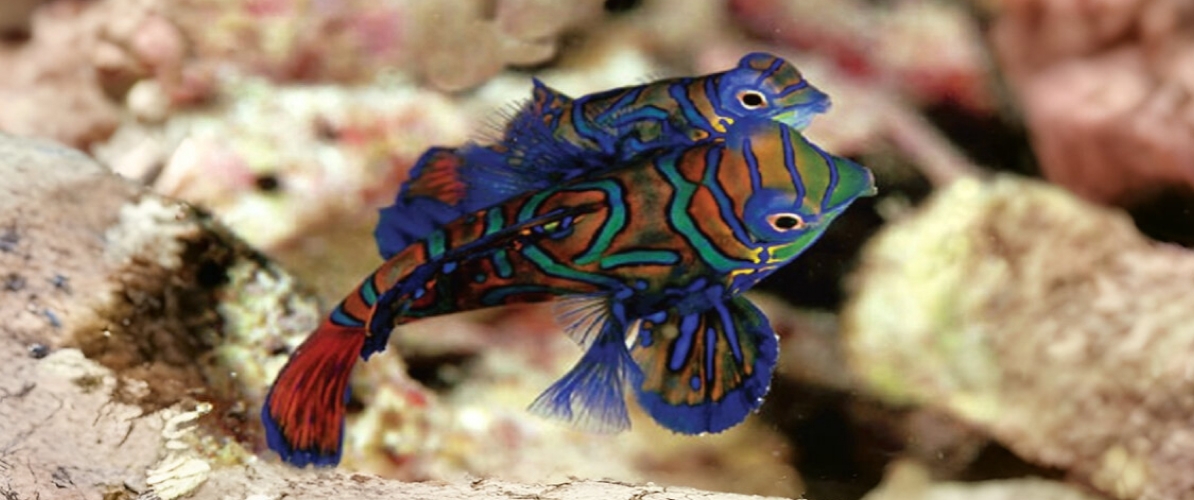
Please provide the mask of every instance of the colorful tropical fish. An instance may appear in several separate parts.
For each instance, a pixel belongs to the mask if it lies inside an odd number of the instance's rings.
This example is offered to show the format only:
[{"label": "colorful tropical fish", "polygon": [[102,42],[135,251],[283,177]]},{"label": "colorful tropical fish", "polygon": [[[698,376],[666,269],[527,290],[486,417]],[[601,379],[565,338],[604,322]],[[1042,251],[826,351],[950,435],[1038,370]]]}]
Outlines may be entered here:
[{"label": "colorful tropical fish", "polygon": [[793,64],[770,54],[754,53],[744,56],[733,70],[703,76],[661,80],[643,85],[614,89],[572,99],[535,79],[532,99],[510,118],[501,135],[493,145],[469,144],[457,149],[439,147],[428,149],[416,164],[393,206],[383,209],[375,234],[383,258],[389,258],[407,245],[426,236],[432,229],[466,214],[496,204],[518,194],[542,189],[593,170],[631,162],[654,151],[685,146],[723,136],[727,125],[745,118],[766,118],[801,129],[831,106],[828,96],[810,84]]},{"label": "colorful tropical fish", "polygon": [[576,366],[531,404],[531,412],[566,419],[583,428],[615,432],[629,427],[623,389],[629,384],[639,403],[659,424],[680,433],[719,432],[739,423],[762,403],[777,356],[777,338],[763,314],[740,294],[805,250],[857,198],[875,193],[872,176],[866,168],[818,149],[792,127],[770,120],[746,118],[728,125],[723,138],[665,151],[627,165],[597,169],[543,189],[526,192],[438,227],[385,262],[342,302],[292,356],[267,396],[262,414],[269,446],[294,465],[334,465],[340,458],[349,375],[358,356],[365,358],[384,349],[391,330],[397,325],[432,316],[499,305],[561,299],[564,328],[586,351]]}]

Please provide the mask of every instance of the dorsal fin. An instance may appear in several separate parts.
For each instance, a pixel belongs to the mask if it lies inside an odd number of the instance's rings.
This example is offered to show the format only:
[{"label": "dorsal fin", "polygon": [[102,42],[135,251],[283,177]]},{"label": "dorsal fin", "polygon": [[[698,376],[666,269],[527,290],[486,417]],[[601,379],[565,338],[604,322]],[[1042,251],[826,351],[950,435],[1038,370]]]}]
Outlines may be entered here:
[{"label": "dorsal fin", "polygon": [[379,219],[373,235],[383,258],[388,259],[413,242],[421,239],[437,228],[458,217],[462,213],[455,209],[463,200],[469,188],[460,176],[460,166],[463,161],[452,148],[434,147],[425,152],[411,169],[410,179],[402,185],[393,204],[379,210]]},{"label": "dorsal fin", "polygon": [[532,97],[520,111],[512,116],[506,126],[502,139],[486,149],[501,155],[506,161],[484,163],[486,169],[501,169],[530,185],[549,184],[581,174],[588,170],[587,164],[602,152],[572,141],[569,134],[561,133],[560,129],[575,126],[572,122],[576,117],[564,112],[575,105],[575,100],[549,86],[537,79],[533,79]]},{"label": "dorsal fin", "polygon": [[492,144],[501,142],[505,138],[507,127],[516,117],[525,112],[533,105],[532,99],[522,98],[505,103],[495,108],[486,116],[482,118],[482,122],[479,128],[474,134],[470,143],[481,144]]},{"label": "dorsal fin", "polygon": [[433,147],[426,151],[411,169],[410,178],[403,184],[392,205],[381,209],[374,235],[380,254],[387,259],[410,244],[427,236],[430,232],[459,217],[496,204],[518,195],[547,187],[589,170],[584,164],[584,150],[563,141],[556,140],[548,122],[548,115],[571,103],[571,99],[535,79],[532,99],[524,104],[505,127],[505,137],[498,143],[486,146],[471,142],[459,148]]},{"label": "dorsal fin", "polygon": [[633,381],[639,402],[658,423],[674,431],[687,434],[716,433],[738,424],[759,407],[768,390],[778,354],[777,338],[765,316],[746,298],[739,296],[704,312],[684,313],[674,310],[643,319],[631,354],[639,368],[641,378]]}]

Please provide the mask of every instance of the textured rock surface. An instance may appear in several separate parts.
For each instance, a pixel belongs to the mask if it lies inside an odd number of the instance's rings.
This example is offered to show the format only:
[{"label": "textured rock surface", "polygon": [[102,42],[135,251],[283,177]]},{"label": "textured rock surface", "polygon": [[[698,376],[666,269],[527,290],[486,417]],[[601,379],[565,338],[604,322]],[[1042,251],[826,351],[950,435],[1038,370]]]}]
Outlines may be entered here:
[{"label": "textured rock surface", "polygon": [[865,500],[1096,500],[1102,497],[1059,482],[1032,478],[992,481],[977,483],[933,482],[924,466],[914,462],[904,461],[892,464],[882,484],[862,499]]},{"label": "textured rock surface", "polygon": [[843,318],[852,368],[885,400],[941,406],[979,427],[1031,462],[1067,469],[1075,477],[1119,498],[1194,498],[1194,478],[1188,473],[1194,460],[1194,313],[1194,254],[1185,249],[1153,243],[1141,237],[1125,215],[1083,203],[1059,188],[1002,176],[991,181],[964,180],[937,194],[919,213],[887,227],[864,252],[854,298]]},{"label": "textured rock surface", "polygon": [[[241,387],[240,378],[262,379],[261,369],[285,360],[283,342],[296,340],[317,321],[314,300],[295,290],[285,275],[193,208],[152,195],[108,172],[82,154],[48,142],[20,140],[0,134],[0,272],[5,284],[0,295],[2,369],[5,373],[0,404],[0,457],[13,479],[8,486],[19,498],[60,495],[89,498],[143,491],[172,474],[194,475],[229,457],[246,455],[232,435],[243,431],[248,408],[259,395],[260,387]],[[197,421],[205,430],[202,439],[189,431]],[[249,298],[236,294],[240,288],[256,292]],[[220,303],[225,293],[240,300]],[[255,442],[252,431],[239,437]]]}]

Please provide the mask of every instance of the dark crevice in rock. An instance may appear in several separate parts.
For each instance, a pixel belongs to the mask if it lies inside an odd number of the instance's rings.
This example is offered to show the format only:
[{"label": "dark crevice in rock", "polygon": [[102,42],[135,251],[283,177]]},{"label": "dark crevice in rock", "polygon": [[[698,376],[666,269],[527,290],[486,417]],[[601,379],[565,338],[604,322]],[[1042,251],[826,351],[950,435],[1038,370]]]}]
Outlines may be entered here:
[{"label": "dark crevice in rock", "polygon": [[1183,186],[1174,186],[1154,191],[1152,195],[1143,197],[1127,209],[1141,232],[1153,239],[1194,248],[1194,189]]},{"label": "dark crevice in rock", "polygon": [[467,376],[465,372],[469,363],[475,359],[477,353],[455,352],[444,352],[446,353],[406,355],[403,359],[407,366],[407,372],[411,378],[430,390],[438,392],[446,392],[451,390]]},{"label": "dark crevice in rock", "polygon": [[[86,356],[113,370],[121,381],[113,398],[124,403],[137,405],[150,412],[187,400],[202,400],[214,403],[218,414],[236,405],[241,397],[236,394],[211,394],[204,372],[215,361],[210,359],[212,349],[223,341],[223,321],[217,309],[222,289],[228,282],[227,270],[239,260],[254,253],[236,242],[231,236],[213,231],[195,231],[194,235],[183,238],[179,269],[164,268],[159,263],[135,256],[111,278],[120,283],[117,294],[100,313],[98,323],[78,327],[71,344],[80,348]],[[127,380],[139,380],[147,383],[147,389],[126,390]],[[192,210],[198,222],[205,217]]]},{"label": "dark crevice in rock", "polygon": [[606,12],[619,14],[631,11],[643,4],[641,0],[605,0],[603,7]]}]

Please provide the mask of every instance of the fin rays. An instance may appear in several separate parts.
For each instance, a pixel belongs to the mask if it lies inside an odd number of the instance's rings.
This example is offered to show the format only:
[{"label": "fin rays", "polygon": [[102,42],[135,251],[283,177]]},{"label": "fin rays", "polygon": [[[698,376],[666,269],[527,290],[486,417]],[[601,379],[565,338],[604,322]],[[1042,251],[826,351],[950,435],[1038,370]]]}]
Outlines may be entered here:
[{"label": "fin rays", "polygon": [[672,311],[661,322],[645,322],[639,329],[640,342],[636,342],[632,354],[640,370],[634,373],[640,377],[633,381],[639,402],[659,424],[683,434],[716,433],[738,424],[759,407],[768,390],[779,350],[776,337],[764,315],[744,297],[734,297],[722,308],[684,315]]},{"label": "fin rays", "polygon": [[624,343],[624,328],[618,321],[607,321],[602,324],[602,330],[573,369],[542,393],[528,408],[531,413],[544,417],[568,421],[574,427],[591,432],[612,433],[623,431],[631,427],[625,401],[625,388],[628,381],[640,377]]},{"label": "fin rays", "polygon": [[349,391],[349,378],[366,336],[363,329],[342,327],[325,321],[295,352],[279,374],[263,404],[262,415],[268,445],[286,461],[301,468],[311,463],[318,467],[334,466],[339,462],[344,434],[344,422]]},{"label": "fin rays", "polygon": [[604,319],[607,309],[606,303],[608,299],[602,296],[587,296],[582,296],[565,298],[555,302],[553,306],[557,321],[568,336],[584,349],[588,349],[601,331],[601,323]]}]

